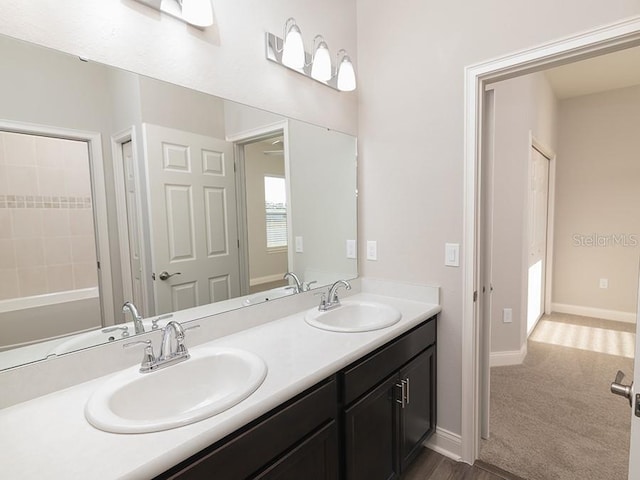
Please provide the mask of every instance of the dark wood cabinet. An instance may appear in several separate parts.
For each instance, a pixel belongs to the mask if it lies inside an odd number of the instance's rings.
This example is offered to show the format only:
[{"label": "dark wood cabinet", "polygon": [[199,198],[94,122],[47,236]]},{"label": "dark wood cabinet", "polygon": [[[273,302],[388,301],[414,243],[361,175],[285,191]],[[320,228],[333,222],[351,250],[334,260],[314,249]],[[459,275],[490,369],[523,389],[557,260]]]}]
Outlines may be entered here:
[{"label": "dark wood cabinet", "polygon": [[202,480],[207,479],[242,480],[250,479],[261,480],[391,480],[399,478],[419,450],[420,445],[435,429],[436,387],[436,316],[426,321],[268,413],[160,475],[156,479]]},{"label": "dark wood cabinet", "polygon": [[345,428],[344,450],[345,454],[346,478],[353,480],[369,480],[374,479],[391,480],[397,478],[399,474],[399,466],[397,461],[395,436],[398,426],[396,399],[397,380],[395,376],[384,381],[345,410],[344,418]]},{"label": "dark wood cabinet", "polygon": [[432,346],[415,358],[400,371],[400,381],[405,380],[406,401],[400,404],[401,412],[399,419],[399,443],[400,467],[403,472],[420,451],[420,447],[425,439],[432,434],[435,429],[435,395],[436,391],[435,378],[435,347]]},{"label": "dark wood cabinet", "polygon": [[[346,480],[389,480],[398,478],[418,453],[421,445],[435,430],[436,399],[435,318],[340,372],[339,377],[343,383],[344,419],[344,471]],[[391,376],[385,378],[373,375],[375,371],[385,373],[392,372]],[[367,391],[353,400],[354,392]]]},{"label": "dark wood cabinet", "polygon": [[321,460],[325,466],[326,476],[308,476],[324,480],[334,480],[338,478],[338,470],[337,411],[337,385],[333,377],[301,394],[236,432],[193,456],[159,476],[155,479],[203,480],[207,479],[244,480],[250,478],[281,479],[297,478],[291,473],[306,470],[312,471]]}]

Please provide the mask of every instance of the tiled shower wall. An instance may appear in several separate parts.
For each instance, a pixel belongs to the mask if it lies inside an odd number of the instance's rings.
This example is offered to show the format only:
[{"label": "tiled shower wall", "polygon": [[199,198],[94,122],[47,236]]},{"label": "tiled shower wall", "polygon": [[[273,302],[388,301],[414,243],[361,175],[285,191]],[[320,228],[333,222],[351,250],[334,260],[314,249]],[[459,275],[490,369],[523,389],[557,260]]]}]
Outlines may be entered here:
[{"label": "tiled shower wall", "polygon": [[0,300],[98,286],[88,147],[84,142],[5,132],[0,132]]}]

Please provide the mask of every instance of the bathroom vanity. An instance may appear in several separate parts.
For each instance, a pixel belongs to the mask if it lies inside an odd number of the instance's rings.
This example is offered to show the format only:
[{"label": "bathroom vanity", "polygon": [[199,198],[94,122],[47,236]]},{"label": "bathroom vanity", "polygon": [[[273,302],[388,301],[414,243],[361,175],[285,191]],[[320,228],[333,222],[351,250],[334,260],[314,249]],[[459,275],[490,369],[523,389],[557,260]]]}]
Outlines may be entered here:
[{"label": "bathroom vanity", "polygon": [[203,450],[156,478],[161,479],[204,479],[213,476],[230,480],[250,478],[263,479],[342,479],[341,472],[344,467],[346,480],[395,479],[406,469],[424,441],[435,430],[436,384],[436,316],[425,322],[345,368],[235,433]]},{"label": "bathroom vanity", "polygon": [[[248,397],[229,409],[203,420],[179,427],[150,433],[120,434],[103,431],[92,426],[85,417],[87,402],[95,392],[121,372],[117,372],[41,396],[0,410],[0,462],[4,478],[41,478],[43,471],[51,478],[170,478],[191,479],[203,478],[334,479],[397,478],[406,468],[425,440],[435,430],[436,390],[436,317],[440,310],[436,293],[426,301],[419,301],[419,295],[382,296],[381,293],[403,293],[403,288],[393,289],[385,286],[385,292],[375,291],[348,296],[347,301],[384,303],[401,312],[402,318],[393,325],[378,330],[346,333],[316,328],[305,321],[305,313],[313,307],[225,336],[209,336],[207,321],[201,321],[202,327],[187,332],[186,343],[194,357],[203,349],[240,349],[259,356],[267,364],[268,371],[262,384]],[[129,350],[120,348],[116,355],[124,355]],[[308,295],[309,302],[316,303],[317,297]]]}]

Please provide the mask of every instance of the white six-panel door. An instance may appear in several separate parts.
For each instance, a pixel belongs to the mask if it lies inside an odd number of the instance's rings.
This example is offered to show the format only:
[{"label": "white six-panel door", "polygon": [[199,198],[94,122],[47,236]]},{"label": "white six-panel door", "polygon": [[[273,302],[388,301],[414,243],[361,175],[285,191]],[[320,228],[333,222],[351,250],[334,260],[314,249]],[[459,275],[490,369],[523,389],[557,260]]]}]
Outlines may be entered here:
[{"label": "white six-panel door", "polygon": [[[180,310],[226,299],[239,295],[239,275],[237,221],[234,167],[232,144],[219,139],[144,123],[145,156],[147,160],[151,231],[152,263],[155,276],[154,287],[156,314]],[[162,281],[163,271],[172,276]]]}]

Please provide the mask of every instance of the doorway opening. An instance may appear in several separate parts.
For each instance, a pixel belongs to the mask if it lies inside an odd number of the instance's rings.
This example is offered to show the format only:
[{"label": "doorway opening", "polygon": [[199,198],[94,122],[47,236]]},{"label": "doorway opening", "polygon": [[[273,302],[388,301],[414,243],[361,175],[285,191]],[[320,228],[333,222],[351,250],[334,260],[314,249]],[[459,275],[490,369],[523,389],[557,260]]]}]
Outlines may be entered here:
[{"label": "doorway opening", "polygon": [[[470,255],[466,256],[464,273],[463,368],[462,397],[463,401],[462,418],[462,459],[472,464],[478,456],[484,389],[483,368],[487,361],[482,344],[481,314],[484,304],[481,296],[479,302],[474,302],[474,292],[482,291],[483,274],[481,270],[484,233],[482,219],[482,195],[480,181],[485,168],[480,155],[484,151],[481,139],[483,120],[483,87],[489,82],[495,82],[542,70],[554,66],[636,46],[640,39],[640,22],[636,19],[528,51],[467,69],[466,163],[465,212],[465,245]],[[542,282],[549,276],[542,273],[538,275]],[[527,328],[523,326],[525,336]]]}]

